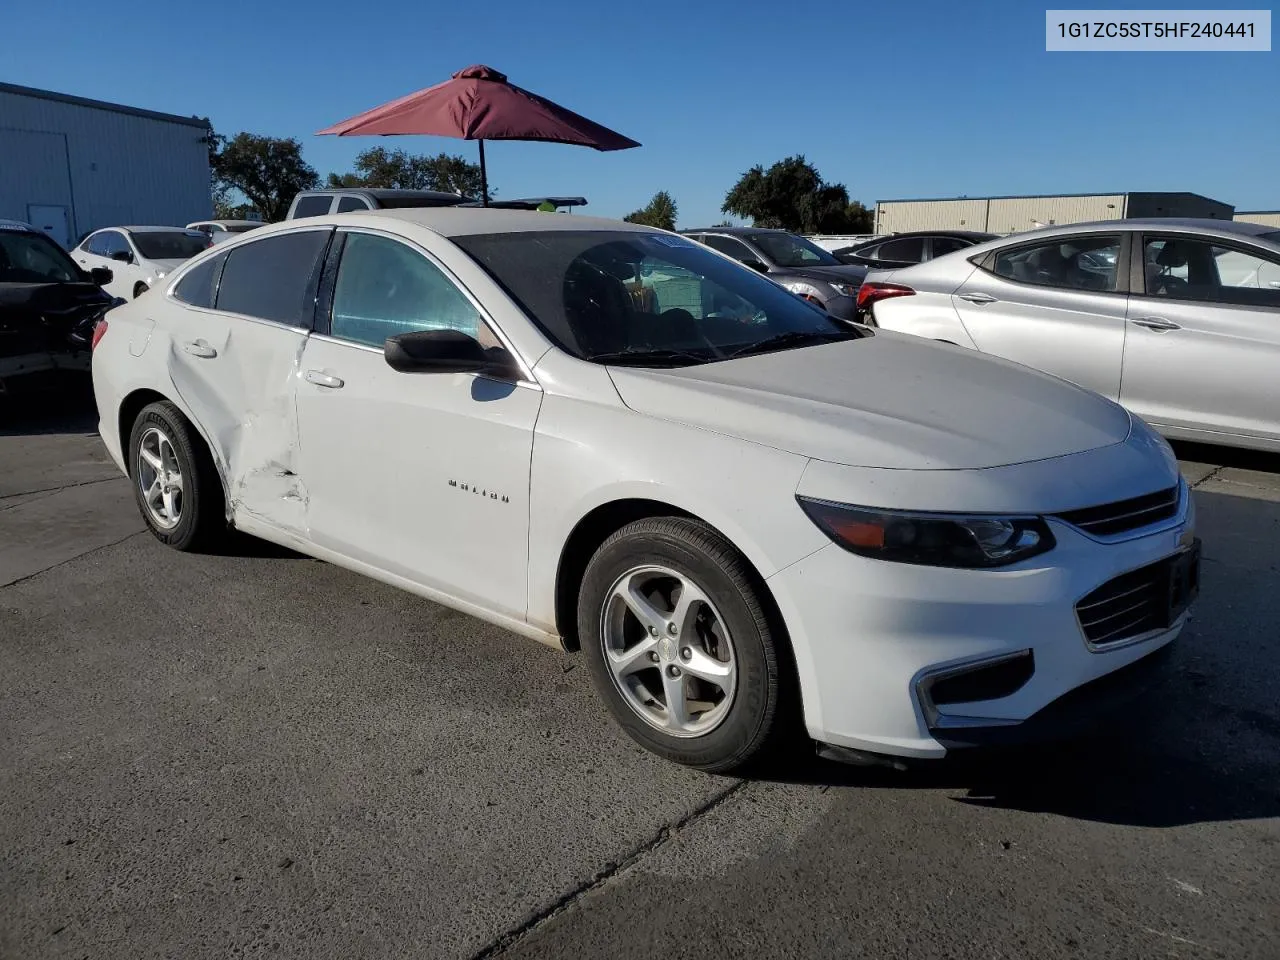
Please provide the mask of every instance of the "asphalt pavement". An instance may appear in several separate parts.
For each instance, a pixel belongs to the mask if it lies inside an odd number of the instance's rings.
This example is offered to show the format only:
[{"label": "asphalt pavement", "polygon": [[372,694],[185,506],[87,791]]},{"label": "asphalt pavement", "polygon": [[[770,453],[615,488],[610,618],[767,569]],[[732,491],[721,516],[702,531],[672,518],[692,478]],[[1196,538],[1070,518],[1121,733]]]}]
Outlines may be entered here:
[{"label": "asphalt pavement", "polygon": [[1197,500],[1205,552],[1203,592],[1164,684],[1091,737],[1063,746],[967,758],[904,773],[829,765],[803,754],[770,779],[712,778],[646,755],[612,725],[579,660],[319,561],[244,539],[220,555],[178,555],[146,535],[128,490],[97,439],[92,410],[73,403],[43,415],[0,422],[0,958],[520,958],[635,957],[1278,958],[1280,945],[1280,458],[1200,447],[1179,449]]}]

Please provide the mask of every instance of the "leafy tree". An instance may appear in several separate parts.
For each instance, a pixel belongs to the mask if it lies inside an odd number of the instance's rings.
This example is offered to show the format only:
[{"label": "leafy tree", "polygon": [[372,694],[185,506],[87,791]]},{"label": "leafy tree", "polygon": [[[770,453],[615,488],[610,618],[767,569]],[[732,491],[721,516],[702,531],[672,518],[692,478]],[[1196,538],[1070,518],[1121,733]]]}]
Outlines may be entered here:
[{"label": "leafy tree", "polygon": [[[362,151],[355,160],[356,172],[328,175],[327,184],[330,188],[359,187],[435,190],[458,193],[471,197],[479,198],[481,190],[480,166],[459,156],[443,153],[433,156],[414,156],[401,149],[390,151],[380,146]],[[494,191],[491,186],[489,193],[493,195]]]},{"label": "leafy tree", "polygon": [[847,208],[846,214],[848,221],[847,232],[853,234],[869,234],[874,232],[874,212],[858,201],[851,201]]},{"label": "leafy tree", "polygon": [[839,233],[866,232],[854,227],[865,219],[868,211],[859,203],[851,203],[845,185],[825,183],[815,167],[800,154],[775,163],[766,170],[762,165],[756,165],[745,173],[728,193],[722,206],[723,212],[750,219],[758,226],[784,229],[801,233]]},{"label": "leafy tree", "polygon": [[295,195],[300,191],[314,188],[318,183],[318,174],[302,159],[300,142],[295,139],[279,139],[242,132],[223,143],[218,151],[211,156],[215,180],[215,199],[218,199],[217,187],[222,189],[221,203],[225,207],[230,207],[230,190],[238,191],[269,222],[283,219]]},{"label": "leafy tree", "polygon": [[651,199],[648,205],[627,215],[623,219],[628,222],[645,225],[667,230],[675,230],[677,214],[677,205],[667,191],[658,191]]}]

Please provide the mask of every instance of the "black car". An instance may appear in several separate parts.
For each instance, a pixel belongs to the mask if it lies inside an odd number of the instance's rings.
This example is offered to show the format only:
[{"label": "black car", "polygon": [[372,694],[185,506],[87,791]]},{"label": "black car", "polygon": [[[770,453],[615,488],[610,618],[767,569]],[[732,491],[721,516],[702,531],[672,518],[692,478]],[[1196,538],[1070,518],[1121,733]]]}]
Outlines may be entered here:
[{"label": "black car", "polygon": [[857,290],[867,271],[867,267],[847,265],[807,239],[779,229],[736,227],[716,227],[681,232],[765,274],[794,293],[822,307],[832,316],[847,321],[855,320]]},{"label": "black car", "polygon": [[88,370],[93,327],[110,307],[120,302],[103,291],[101,285],[112,280],[110,269],[82,270],[58,244],[45,234],[21,222],[0,220],[0,398],[47,381],[60,370]]},{"label": "black car", "polygon": [[885,269],[910,266],[996,238],[997,234],[973,231],[922,231],[896,234],[889,237],[881,237],[835,250],[833,255],[846,264]]}]

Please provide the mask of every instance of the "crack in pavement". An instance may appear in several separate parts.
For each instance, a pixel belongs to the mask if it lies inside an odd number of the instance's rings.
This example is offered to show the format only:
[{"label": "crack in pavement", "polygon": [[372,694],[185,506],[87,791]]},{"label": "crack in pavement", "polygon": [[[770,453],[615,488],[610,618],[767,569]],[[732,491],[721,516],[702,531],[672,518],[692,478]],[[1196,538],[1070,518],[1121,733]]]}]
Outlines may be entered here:
[{"label": "crack in pavement", "polygon": [[[4,494],[0,499],[0,501],[37,494],[53,494],[67,489],[119,480],[128,480],[124,474],[118,474],[113,476],[67,484],[60,486],[41,488]],[[8,507],[0,507],[0,509],[8,509],[21,504],[13,504]]]},{"label": "crack in pavement", "polygon": [[528,917],[524,922],[500,935],[472,956],[472,960],[489,960],[500,955],[535,932],[540,927],[633,866],[650,853],[668,841],[675,833],[726,803],[748,785],[748,780],[739,780],[727,789],[673,823],[662,826],[654,836],[639,845],[617,862],[608,864],[588,880],[581,883],[562,895],[549,905]]},{"label": "crack in pavement", "polygon": [[117,545],[148,531],[144,529],[134,531],[118,539],[93,548],[75,556],[57,562],[49,566],[0,585],[0,590],[20,584],[44,573],[80,559],[107,548]]},{"label": "crack in pavement", "polygon": [[1197,488],[1208,481],[1217,477],[1222,472],[1227,469],[1225,465],[1218,465],[1207,475],[1194,483],[1190,484],[1191,489]]}]

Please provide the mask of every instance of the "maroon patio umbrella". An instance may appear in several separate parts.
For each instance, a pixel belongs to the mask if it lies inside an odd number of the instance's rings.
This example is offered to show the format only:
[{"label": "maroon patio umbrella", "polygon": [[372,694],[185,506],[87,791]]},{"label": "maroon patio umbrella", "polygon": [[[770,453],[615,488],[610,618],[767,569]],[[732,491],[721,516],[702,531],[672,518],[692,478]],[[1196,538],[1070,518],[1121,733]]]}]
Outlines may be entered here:
[{"label": "maroon patio umbrella", "polygon": [[488,203],[484,140],[514,140],[543,141],[586,146],[605,152],[636,147],[641,144],[537,95],[509,83],[505,75],[487,66],[475,65],[454,73],[450,80],[394,100],[324,129],[316,135],[437,135],[478,141],[482,184],[482,203]]}]

